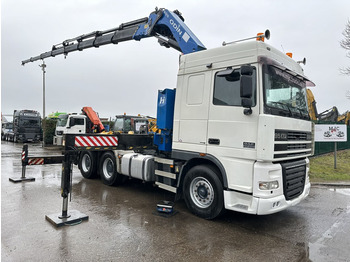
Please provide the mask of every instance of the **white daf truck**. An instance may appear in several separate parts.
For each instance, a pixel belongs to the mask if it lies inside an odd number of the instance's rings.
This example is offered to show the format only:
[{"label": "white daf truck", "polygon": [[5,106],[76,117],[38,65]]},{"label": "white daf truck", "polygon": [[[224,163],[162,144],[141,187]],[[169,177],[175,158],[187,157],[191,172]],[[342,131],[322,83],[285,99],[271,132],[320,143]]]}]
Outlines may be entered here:
[{"label": "white daf truck", "polygon": [[[313,154],[313,126],[308,114],[306,94],[306,86],[314,85],[305,75],[300,64],[285,54],[265,43],[262,39],[270,37],[268,31],[253,40],[230,43],[217,48],[207,50],[183,22],[181,14],[177,11],[172,12],[165,9],[157,9],[150,17],[126,23],[115,29],[95,32],[64,41],[61,45],[57,45],[50,51],[22,62],[22,64],[45,58],[88,48],[129,40],[139,40],[145,37],[154,36],[158,38],[161,45],[174,48],[181,51],[176,89],[166,89],[158,92],[157,126],[161,131],[154,134],[134,135],[123,134],[105,135],[65,135],[65,154],[75,163],[86,163],[79,167],[84,177],[91,178],[97,174],[106,185],[120,184],[125,177],[136,178],[153,183],[162,188],[176,194],[176,198],[183,197],[188,207],[194,214],[207,219],[215,218],[226,209],[253,214],[263,215],[277,212],[297,204],[307,196],[310,190],[308,157]],[[62,196],[67,199],[70,186],[62,184]]]}]

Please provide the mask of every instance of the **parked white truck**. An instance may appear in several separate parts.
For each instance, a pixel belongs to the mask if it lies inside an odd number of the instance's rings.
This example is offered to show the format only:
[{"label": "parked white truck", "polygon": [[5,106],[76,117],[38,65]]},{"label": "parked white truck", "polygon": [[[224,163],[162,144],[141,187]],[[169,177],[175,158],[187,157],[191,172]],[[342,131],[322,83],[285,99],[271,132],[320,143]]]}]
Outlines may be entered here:
[{"label": "parked white truck", "polygon": [[[55,135],[53,138],[53,145],[62,145],[63,141],[63,135],[66,134],[77,134],[82,133],[80,134],[86,133],[87,120],[85,115],[71,114],[62,114],[58,116],[56,124]],[[75,120],[70,120],[73,119]]]},{"label": "parked white truck", "polygon": [[53,140],[53,145],[63,145],[63,135],[70,134],[80,134],[102,132],[105,130],[104,127],[97,114],[91,107],[82,107],[82,114],[60,114],[57,119],[55,133]]},{"label": "parked white truck", "polygon": [[[57,45],[50,51],[22,62],[24,64],[35,60],[106,44],[153,36],[157,37],[162,45],[181,50],[176,89],[166,89],[158,93],[157,127],[161,130],[155,134],[137,135],[119,134],[109,135],[65,135],[65,154],[67,161],[78,163],[84,177],[90,178],[98,174],[104,183],[109,185],[121,183],[126,176],[154,183],[161,188],[176,193],[177,198],[183,197],[188,207],[194,214],[207,219],[215,218],[226,209],[247,213],[261,215],[274,213],[297,204],[307,196],[310,190],[308,157],[313,154],[313,126],[308,114],[306,94],[306,86],[314,85],[305,75],[300,65],[290,57],[262,41],[264,37],[268,38],[269,32],[259,36],[256,41],[242,41],[207,50],[183,22],[181,14],[177,11],[172,12],[165,9],[157,9],[150,17],[127,23],[115,29],[95,32],[64,41],[62,46]],[[62,197],[68,199],[69,185],[62,182]]]}]

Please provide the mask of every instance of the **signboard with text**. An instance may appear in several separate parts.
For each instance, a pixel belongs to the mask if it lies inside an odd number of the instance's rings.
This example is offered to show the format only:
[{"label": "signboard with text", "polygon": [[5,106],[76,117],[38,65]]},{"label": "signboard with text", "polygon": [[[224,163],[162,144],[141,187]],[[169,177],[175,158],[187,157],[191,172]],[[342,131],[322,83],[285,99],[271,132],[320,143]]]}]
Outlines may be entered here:
[{"label": "signboard with text", "polygon": [[319,124],[315,125],[315,142],[346,142],[347,140],[347,129],[346,125],[328,124]]}]

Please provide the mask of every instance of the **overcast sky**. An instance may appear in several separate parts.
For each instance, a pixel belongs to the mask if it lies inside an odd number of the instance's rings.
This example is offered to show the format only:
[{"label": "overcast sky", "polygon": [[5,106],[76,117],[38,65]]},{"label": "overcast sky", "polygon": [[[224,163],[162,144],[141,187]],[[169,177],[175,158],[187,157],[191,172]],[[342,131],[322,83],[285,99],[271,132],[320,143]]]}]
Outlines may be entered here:
[{"label": "overcast sky", "polygon": [[[173,10],[177,9],[182,12],[185,22],[207,48],[219,47],[223,41],[231,41],[253,36],[268,29],[272,32],[268,43],[285,52],[292,52],[294,60],[302,60],[305,56],[308,62],[303,66],[305,73],[317,85],[311,89],[315,96],[319,113],[336,105],[341,113],[350,109],[350,100],[346,96],[350,89],[350,76],[341,75],[340,69],[350,65],[350,58],[346,57],[346,51],[340,47],[339,43],[343,38],[342,33],[350,16],[350,0],[327,1],[323,0],[308,1],[304,0],[275,1],[249,0],[242,1],[228,0],[200,0],[170,0],[166,1],[140,0],[2,0],[1,5],[1,110],[3,114],[12,114],[14,109],[33,109],[42,112],[42,73],[39,61],[21,66],[21,61],[51,50],[52,45],[60,43],[64,40],[89,32],[114,28],[125,22],[149,16],[156,6]],[[140,114],[156,116],[157,90],[176,87],[176,78],[178,67],[179,52],[159,46],[155,38],[147,38],[139,42],[133,41],[70,53],[65,60],[62,55],[44,60],[47,65],[46,82],[46,115],[53,112],[79,112],[83,106],[91,106],[99,113],[100,117],[112,117],[117,114]]]}]

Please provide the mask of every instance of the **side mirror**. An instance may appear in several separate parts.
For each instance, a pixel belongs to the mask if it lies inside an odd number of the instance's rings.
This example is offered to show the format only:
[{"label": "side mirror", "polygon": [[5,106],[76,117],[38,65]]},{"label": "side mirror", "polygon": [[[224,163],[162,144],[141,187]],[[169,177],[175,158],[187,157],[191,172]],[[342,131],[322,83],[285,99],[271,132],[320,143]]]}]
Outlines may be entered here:
[{"label": "side mirror", "polygon": [[247,75],[251,76],[253,74],[254,68],[254,67],[248,65],[244,65],[242,66],[241,67],[241,75]]},{"label": "side mirror", "polygon": [[241,102],[242,100],[242,106],[245,108],[251,108],[252,104],[252,100],[249,98],[242,98]]},{"label": "side mirror", "polygon": [[251,105],[252,107],[252,100],[251,98],[253,94],[253,76],[252,78],[253,71],[253,67],[251,66],[246,66],[248,65],[241,67],[240,91],[240,95],[242,100],[242,105],[245,109],[243,114],[248,115],[252,114]]},{"label": "side mirror", "polygon": [[252,76],[245,75],[241,75],[240,88],[240,94],[241,98],[250,98],[252,97],[253,87],[253,81]]}]

